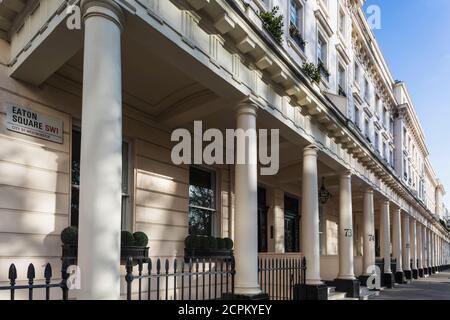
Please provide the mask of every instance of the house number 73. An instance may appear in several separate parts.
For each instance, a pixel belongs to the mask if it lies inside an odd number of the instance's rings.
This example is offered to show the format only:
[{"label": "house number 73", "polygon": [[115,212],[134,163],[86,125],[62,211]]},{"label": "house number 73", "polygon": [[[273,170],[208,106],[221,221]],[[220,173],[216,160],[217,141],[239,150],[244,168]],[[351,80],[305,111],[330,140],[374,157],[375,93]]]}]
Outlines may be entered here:
[{"label": "house number 73", "polygon": [[353,232],[352,229],[344,229],[345,233],[345,237],[351,237],[353,236]]}]

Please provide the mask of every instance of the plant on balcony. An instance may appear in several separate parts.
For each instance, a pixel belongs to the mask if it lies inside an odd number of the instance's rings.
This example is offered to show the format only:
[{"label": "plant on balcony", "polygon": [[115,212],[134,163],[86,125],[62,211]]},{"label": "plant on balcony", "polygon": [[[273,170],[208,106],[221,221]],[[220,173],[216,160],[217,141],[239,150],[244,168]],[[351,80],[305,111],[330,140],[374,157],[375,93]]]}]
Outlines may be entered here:
[{"label": "plant on balcony", "polygon": [[278,14],[279,8],[280,7],[276,6],[270,11],[261,12],[260,15],[264,28],[271,34],[274,39],[278,44],[282,44],[284,22],[283,21],[283,16]]},{"label": "plant on balcony", "polygon": [[229,238],[216,238],[211,236],[189,235],[185,240],[185,260],[188,261],[192,259],[194,261],[197,259],[230,259],[233,255],[233,241]]},{"label": "plant on balcony", "polygon": [[297,27],[292,23],[291,22],[289,32],[291,37],[299,46],[303,51],[305,48],[306,43],[299,31]]},{"label": "plant on balcony", "polygon": [[312,81],[312,82],[317,84],[318,85],[320,84],[321,80],[321,74],[319,70],[313,63],[309,63],[305,62],[302,67],[302,70],[308,78],[309,77]]},{"label": "plant on balcony", "polygon": [[[128,231],[121,231],[121,263],[125,264],[127,257],[132,257],[134,261],[140,260],[144,260],[148,258],[149,247],[147,247],[148,243],[148,236],[142,232],[135,232],[134,234]],[[62,250],[62,258],[68,260],[69,263],[76,264],[78,249],[78,229],[75,227],[67,227],[61,232]]]},{"label": "plant on balcony", "polygon": [[330,76],[330,72],[328,71],[323,62],[319,59],[318,65],[318,69],[321,74],[324,78],[328,80]]}]

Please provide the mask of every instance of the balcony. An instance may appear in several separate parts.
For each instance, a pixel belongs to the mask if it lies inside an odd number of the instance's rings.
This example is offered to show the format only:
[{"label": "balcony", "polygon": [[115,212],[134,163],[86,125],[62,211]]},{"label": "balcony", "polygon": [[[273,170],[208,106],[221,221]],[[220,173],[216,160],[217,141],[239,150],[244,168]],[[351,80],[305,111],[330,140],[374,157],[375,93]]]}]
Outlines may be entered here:
[{"label": "balcony", "polygon": [[291,22],[289,32],[290,36],[296,45],[298,45],[301,50],[304,51],[305,51],[305,49],[306,43],[297,27],[293,24]]},{"label": "balcony", "polygon": [[322,77],[322,79],[325,79],[327,83],[328,82],[330,78],[330,74],[328,70],[325,66],[321,59],[318,59],[318,68],[320,73]]},{"label": "balcony", "polygon": [[338,85],[338,95],[342,96],[343,97],[347,97],[347,95],[345,91],[341,85]]}]

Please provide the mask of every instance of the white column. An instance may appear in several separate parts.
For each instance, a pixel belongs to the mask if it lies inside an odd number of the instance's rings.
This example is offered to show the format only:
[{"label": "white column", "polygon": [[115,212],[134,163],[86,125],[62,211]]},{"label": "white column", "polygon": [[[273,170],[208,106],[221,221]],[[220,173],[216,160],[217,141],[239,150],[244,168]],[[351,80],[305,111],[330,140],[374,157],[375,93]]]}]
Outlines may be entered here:
[{"label": "white column", "polygon": [[363,219],[364,240],[363,241],[363,274],[368,275],[372,274],[367,272],[368,268],[372,269],[375,264],[375,237],[374,216],[373,189],[367,189],[364,193]]},{"label": "white column", "polygon": [[422,235],[423,245],[422,243],[423,249],[423,268],[428,268],[428,247],[427,230],[426,228],[423,224],[422,229]]},{"label": "white column", "polygon": [[391,243],[390,236],[390,205],[389,201],[385,201],[382,203],[381,212],[381,254],[384,259],[384,273],[392,273],[391,266],[390,243]]},{"label": "white column", "polygon": [[427,267],[430,268],[431,268],[431,246],[430,235],[430,231],[427,227],[425,230],[426,238],[426,249],[427,263]]},{"label": "white column", "polygon": [[410,265],[410,237],[409,230],[410,232],[409,220],[409,216],[406,212],[403,217],[402,231],[403,239],[402,237],[403,249],[403,270],[407,271],[411,270]]},{"label": "white column", "polygon": [[422,229],[423,231],[423,227],[420,223],[416,225],[417,240],[417,244],[418,264],[418,269],[423,269],[423,234]]},{"label": "white column", "polygon": [[353,235],[352,206],[351,181],[351,172],[346,172],[341,174],[340,179],[340,201],[339,224],[339,279],[351,280],[355,280],[354,271]]},{"label": "white column", "polygon": [[431,249],[432,247],[431,254],[431,266],[434,267],[436,266],[435,248],[435,235],[433,231],[431,231]]},{"label": "white column", "polygon": [[122,117],[121,52],[121,9],[112,1],[83,1],[84,23],[84,57],[83,80],[81,155],[80,179],[78,263],[81,270],[81,288],[78,298],[87,300],[96,299],[120,299],[120,278],[121,190],[122,168]]},{"label": "white column", "polygon": [[430,263],[430,267],[434,267],[434,263],[433,258],[434,254],[433,239],[433,233],[430,229],[429,232],[429,247]]},{"label": "white column", "polygon": [[416,220],[412,217],[410,220],[410,245],[412,264],[412,268],[413,270],[417,270],[417,245],[416,228],[417,228],[416,224]]},{"label": "white column", "polygon": [[401,227],[401,209],[397,209],[394,211],[393,222],[393,250],[394,256],[396,259],[396,272],[401,272],[403,271],[402,266],[402,248]]},{"label": "white column", "polygon": [[431,237],[430,244],[431,242],[431,266],[434,267],[435,265],[435,249],[434,236],[434,232],[431,231],[430,235]]},{"label": "white column", "polygon": [[311,145],[304,149],[303,156],[302,196],[302,250],[305,257],[307,266],[306,273],[306,285],[317,285],[322,284],[320,273],[320,257],[319,224],[318,186],[317,163],[317,146]]},{"label": "white column", "polygon": [[250,100],[245,100],[237,106],[236,113],[236,129],[242,129],[248,133],[248,143],[237,143],[237,153],[245,153],[243,164],[236,161],[235,170],[235,257],[236,266],[235,287],[235,293],[241,295],[253,295],[261,293],[258,283],[258,236],[256,227],[258,222],[257,211],[257,142],[256,125],[257,105]]}]

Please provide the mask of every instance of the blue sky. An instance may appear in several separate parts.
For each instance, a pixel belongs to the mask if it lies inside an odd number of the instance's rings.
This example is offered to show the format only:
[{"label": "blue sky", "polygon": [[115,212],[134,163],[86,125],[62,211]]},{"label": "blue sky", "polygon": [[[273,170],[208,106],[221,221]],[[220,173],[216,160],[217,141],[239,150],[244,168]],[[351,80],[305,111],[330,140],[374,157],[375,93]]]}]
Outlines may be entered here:
[{"label": "blue sky", "polygon": [[448,209],[450,205],[450,85],[450,0],[367,0],[366,7],[370,5],[378,5],[381,10],[381,29],[373,30],[394,78],[405,82],[414,104],[425,134],[432,164],[438,176],[443,183],[448,194],[444,199]]}]

